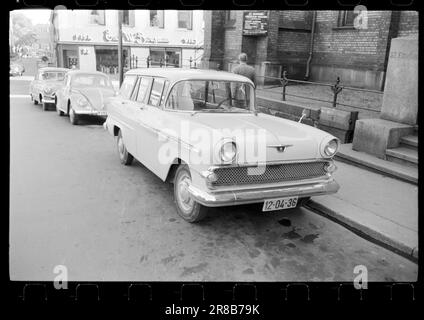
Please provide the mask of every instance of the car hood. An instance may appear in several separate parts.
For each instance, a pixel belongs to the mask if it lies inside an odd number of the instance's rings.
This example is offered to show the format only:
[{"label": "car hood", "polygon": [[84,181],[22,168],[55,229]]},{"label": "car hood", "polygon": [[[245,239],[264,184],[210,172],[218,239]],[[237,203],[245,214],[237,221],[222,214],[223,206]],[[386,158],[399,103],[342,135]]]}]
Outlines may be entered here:
[{"label": "car hood", "polygon": [[[231,113],[225,114],[197,113],[193,115],[187,114],[181,116],[187,120],[190,125],[190,133],[200,129],[206,132],[214,132],[212,142],[214,149],[218,149],[222,139],[234,139],[237,145],[239,163],[247,163],[258,162],[302,160],[322,158],[320,151],[320,144],[331,135],[323,131],[310,126],[293,121],[273,116],[260,113],[258,115],[250,114],[239,114]],[[198,134],[190,135],[189,143],[199,149],[205,148],[205,144],[198,140]],[[210,147],[211,143],[206,143],[207,147]],[[284,146],[284,150],[277,147]]]},{"label": "car hood", "polygon": [[106,99],[114,96],[115,92],[113,88],[95,87],[87,87],[85,88],[73,88],[72,90],[73,92],[84,96],[90,103],[92,107],[96,109],[101,110],[104,108]]}]

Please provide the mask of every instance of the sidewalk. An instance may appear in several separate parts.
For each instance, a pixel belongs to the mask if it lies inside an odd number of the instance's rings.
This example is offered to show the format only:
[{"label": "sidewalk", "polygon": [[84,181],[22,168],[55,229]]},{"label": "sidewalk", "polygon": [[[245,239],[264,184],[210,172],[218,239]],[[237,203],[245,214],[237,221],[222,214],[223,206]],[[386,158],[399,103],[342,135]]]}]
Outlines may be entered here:
[{"label": "sidewalk", "polygon": [[418,186],[392,178],[336,160],[338,170],[333,174],[340,186],[338,193],[326,196],[315,197],[306,205],[312,208],[321,211],[340,222],[361,232],[375,240],[382,242],[390,247],[414,258],[418,258]]}]

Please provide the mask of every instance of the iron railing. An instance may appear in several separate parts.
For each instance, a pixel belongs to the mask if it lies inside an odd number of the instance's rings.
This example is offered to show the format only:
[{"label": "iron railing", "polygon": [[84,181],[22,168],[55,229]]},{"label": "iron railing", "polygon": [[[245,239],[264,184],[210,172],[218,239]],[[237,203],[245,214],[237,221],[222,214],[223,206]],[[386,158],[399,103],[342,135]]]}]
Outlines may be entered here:
[{"label": "iron railing", "polygon": [[[343,86],[340,84],[341,80],[338,76],[334,84],[308,81],[304,80],[299,80],[291,79],[287,78],[287,72],[284,70],[282,78],[267,76],[255,76],[258,78],[262,78],[280,82],[280,85],[267,88],[270,89],[277,87],[282,87],[282,100],[286,102],[286,97],[288,96],[316,101],[332,104],[331,105],[334,109],[339,105],[357,109],[361,109],[375,112],[379,112],[379,110],[362,106],[354,105],[338,102],[338,98],[340,93],[344,90],[349,90],[359,92],[364,92],[377,94],[382,95],[383,93],[382,91],[369,89],[358,88],[346,86]],[[287,93],[287,87],[290,83],[315,85],[330,88],[332,95],[332,100],[325,100],[313,97],[293,94]],[[262,90],[265,88],[258,88],[258,90]]]},{"label": "iron railing", "polygon": [[[131,69],[142,67],[148,67],[146,68],[155,67],[173,67],[182,68],[186,66],[187,64],[183,63],[177,64],[170,62],[169,58],[162,58],[158,61],[152,59],[149,55],[146,59],[141,59],[135,55],[131,55],[128,60],[127,66]],[[188,66],[190,68],[197,68],[198,66],[199,60],[201,56],[194,58],[190,56],[188,59],[183,59],[185,60],[181,62],[188,62]]]}]

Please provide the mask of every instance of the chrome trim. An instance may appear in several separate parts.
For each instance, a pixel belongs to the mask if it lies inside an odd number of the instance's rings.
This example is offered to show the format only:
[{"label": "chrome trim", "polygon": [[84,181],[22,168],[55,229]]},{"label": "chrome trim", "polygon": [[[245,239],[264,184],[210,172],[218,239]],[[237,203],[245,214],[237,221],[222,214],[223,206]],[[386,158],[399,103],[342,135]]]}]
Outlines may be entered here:
[{"label": "chrome trim", "polygon": [[230,165],[225,165],[221,166],[217,165],[213,165],[208,168],[209,172],[216,169],[226,167],[224,168],[233,167],[253,167],[271,165],[289,164],[294,163],[300,163],[321,162],[333,162],[335,161],[331,158],[314,158],[316,159],[296,160],[274,161],[264,162],[246,163],[237,163]]},{"label": "chrome trim", "polygon": [[324,181],[296,186],[292,186],[268,188],[264,188],[260,190],[224,191],[226,192],[206,192],[196,187],[191,184],[188,188],[191,195],[195,201],[205,206],[212,207],[236,205],[262,202],[267,199],[291,196],[306,197],[336,193],[340,187],[334,179],[329,179]]}]

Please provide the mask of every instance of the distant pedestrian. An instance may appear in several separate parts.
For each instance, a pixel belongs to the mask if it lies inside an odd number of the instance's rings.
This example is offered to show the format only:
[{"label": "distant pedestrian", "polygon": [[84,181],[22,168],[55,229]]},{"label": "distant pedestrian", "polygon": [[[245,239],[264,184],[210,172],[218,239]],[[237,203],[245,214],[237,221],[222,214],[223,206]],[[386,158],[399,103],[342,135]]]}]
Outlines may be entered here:
[{"label": "distant pedestrian", "polygon": [[256,87],[255,69],[247,64],[247,58],[248,58],[246,53],[241,53],[238,58],[239,60],[239,64],[238,66],[234,68],[233,73],[235,73],[246,77],[250,79],[255,85]]}]

